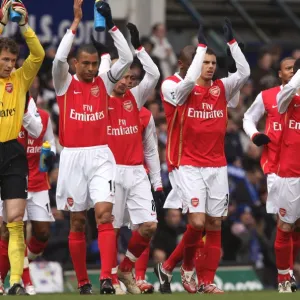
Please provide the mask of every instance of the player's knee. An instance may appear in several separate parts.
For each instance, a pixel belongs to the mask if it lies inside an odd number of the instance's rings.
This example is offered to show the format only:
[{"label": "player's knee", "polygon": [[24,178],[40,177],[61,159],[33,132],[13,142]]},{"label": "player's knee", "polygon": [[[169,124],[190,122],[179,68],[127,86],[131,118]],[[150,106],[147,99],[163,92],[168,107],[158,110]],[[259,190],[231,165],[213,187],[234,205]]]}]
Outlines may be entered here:
[{"label": "player's knee", "polygon": [[112,217],[111,212],[102,212],[101,214],[97,213],[95,217],[96,217],[96,221],[98,225],[100,224],[104,224],[111,223],[112,221]]},{"label": "player's knee", "polygon": [[205,225],[205,221],[201,219],[194,218],[190,220],[189,223],[194,229],[199,230],[204,230]]},{"label": "player's knee", "polygon": [[157,227],[157,223],[153,222],[147,222],[143,224],[140,227],[140,234],[144,237],[146,237],[151,238],[154,234],[156,231]]},{"label": "player's knee", "polygon": [[221,230],[222,222],[222,218],[220,217],[207,217],[205,227],[208,230]]},{"label": "player's knee", "polygon": [[50,237],[50,232],[46,230],[42,230],[44,231],[41,231],[35,234],[36,239],[39,241],[44,243],[48,241]]},{"label": "player's knee", "polygon": [[75,218],[71,219],[71,231],[74,232],[84,232],[85,230],[86,223],[86,219],[82,217],[83,218]]}]

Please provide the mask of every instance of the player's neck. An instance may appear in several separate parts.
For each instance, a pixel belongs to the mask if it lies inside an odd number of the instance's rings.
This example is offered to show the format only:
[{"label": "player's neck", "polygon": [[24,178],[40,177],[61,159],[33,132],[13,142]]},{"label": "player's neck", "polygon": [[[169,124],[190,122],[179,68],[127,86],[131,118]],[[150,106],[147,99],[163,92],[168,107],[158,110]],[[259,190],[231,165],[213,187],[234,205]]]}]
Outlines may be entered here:
[{"label": "player's neck", "polygon": [[208,79],[210,80],[206,80],[200,77],[199,77],[197,81],[197,85],[198,85],[202,87],[210,87],[212,84],[212,80]]},{"label": "player's neck", "polygon": [[111,95],[112,97],[119,98],[123,98],[124,96],[124,94],[116,93],[114,90]]}]

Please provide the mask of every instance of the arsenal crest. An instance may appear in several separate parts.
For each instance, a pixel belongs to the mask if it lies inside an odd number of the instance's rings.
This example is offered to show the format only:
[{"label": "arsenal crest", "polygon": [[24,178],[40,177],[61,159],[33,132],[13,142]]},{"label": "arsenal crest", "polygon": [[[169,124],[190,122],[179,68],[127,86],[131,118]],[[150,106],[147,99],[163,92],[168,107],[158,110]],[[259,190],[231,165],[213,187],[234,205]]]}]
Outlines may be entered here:
[{"label": "arsenal crest", "polygon": [[191,201],[191,203],[193,207],[197,207],[199,204],[199,199],[197,198],[192,198]]},{"label": "arsenal crest", "polygon": [[93,86],[91,89],[91,93],[94,97],[98,97],[100,92],[100,90],[99,86]]},{"label": "arsenal crest", "polygon": [[129,112],[131,112],[133,109],[133,105],[131,101],[132,100],[126,100],[128,101],[124,101],[123,104],[124,109],[128,111]]},{"label": "arsenal crest", "polygon": [[282,208],[279,209],[279,213],[283,218],[286,214],[286,210]]},{"label": "arsenal crest", "polygon": [[220,94],[220,88],[217,86],[213,86],[209,91],[212,96],[218,97]]},{"label": "arsenal crest", "polygon": [[11,83],[6,83],[5,89],[8,93],[12,93],[13,89],[13,84]]},{"label": "arsenal crest", "polygon": [[74,202],[73,198],[68,197],[67,200],[68,205],[71,207],[73,206]]}]

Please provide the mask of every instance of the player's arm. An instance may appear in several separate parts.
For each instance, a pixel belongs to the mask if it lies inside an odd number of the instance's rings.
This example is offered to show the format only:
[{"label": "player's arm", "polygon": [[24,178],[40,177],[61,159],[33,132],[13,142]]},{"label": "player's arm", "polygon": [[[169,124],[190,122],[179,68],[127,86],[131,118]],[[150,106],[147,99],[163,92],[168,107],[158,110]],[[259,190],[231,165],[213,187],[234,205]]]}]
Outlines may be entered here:
[{"label": "player's arm", "polygon": [[280,114],[281,114],[285,113],[294,96],[296,95],[300,87],[300,69],[299,69],[292,78],[282,89],[277,95],[277,100],[278,110]]},{"label": "player's arm", "polygon": [[69,65],[67,61],[67,58],[71,49],[75,37],[76,31],[82,18],[82,4],[83,0],[74,0],[74,19],[70,29],[69,28],[61,41],[56,53],[53,63],[52,70],[53,82],[56,94],[60,96],[65,94],[71,82],[72,78],[71,74],[69,72]]},{"label": "player's arm", "polygon": [[[228,100],[227,107],[232,108],[234,108],[238,106],[240,97],[240,91],[238,91],[230,100],[229,102]],[[229,71],[228,76],[229,77],[231,76],[235,73],[230,73]]]},{"label": "player's arm", "polygon": [[115,64],[111,68],[108,72],[100,75],[106,87],[107,93],[110,94],[113,90],[114,86],[122,77],[128,68],[131,64],[133,60],[133,56],[129,47],[124,37],[117,27],[114,24],[112,18],[111,11],[110,7],[108,3],[102,1],[100,7],[97,8],[98,12],[106,19],[106,25],[109,31],[108,31],[112,37],[114,41],[114,45],[116,46],[118,53],[119,58]]},{"label": "player's arm", "polygon": [[262,93],[259,93],[256,98],[255,100],[246,112],[245,112],[243,120],[243,126],[244,130],[249,137],[257,146],[261,146],[270,142],[270,138],[266,135],[262,133],[259,132],[256,127],[258,122],[265,113],[265,108],[262,97]]},{"label": "player's arm", "polygon": [[24,5],[21,0],[15,0],[12,4],[12,8],[22,16],[19,23],[20,30],[24,38],[29,49],[30,53],[26,60],[24,62],[22,66],[15,72],[17,76],[20,76],[21,80],[21,84],[25,91],[28,91],[39,70],[41,66],[45,56],[45,52],[40,42],[35,33],[28,24],[28,13]]},{"label": "player's arm", "polygon": [[154,190],[156,191],[158,190],[162,190],[161,170],[160,166],[159,153],[158,154],[157,140],[156,129],[154,121],[152,114],[149,123],[145,129],[143,135],[143,139],[144,157],[146,165],[147,166],[149,170],[150,180]]},{"label": "player's arm", "polygon": [[51,119],[50,116],[48,119],[47,128],[45,132],[45,134],[43,140],[49,142],[51,146],[51,152],[53,152],[53,154],[56,154],[56,146],[55,139],[54,135],[53,130]]},{"label": "player's arm", "polygon": [[0,34],[2,34],[4,30],[4,29],[7,24],[9,20],[9,11],[11,7],[12,3],[12,1],[10,0],[3,0],[1,4],[0,11]]},{"label": "player's arm", "polygon": [[203,31],[203,27],[201,24],[198,33],[198,40],[199,44],[197,48],[196,53],[190,66],[184,79],[176,85],[175,92],[175,100],[177,105],[183,105],[191,91],[192,91],[195,85],[197,80],[201,74],[201,70],[207,47],[207,41],[204,35]]},{"label": "player's arm", "polygon": [[146,102],[147,98],[155,87],[160,77],[160,74],[158,68],[146,51],[142,46],[139,37],[139,32],[136,26],[132,23],[128,23],[127,26],[130,32],[131,36],[131,42],[134,48],[135,48],[135,52],[143,67],[145,71],[145,75],[143,79],[140,84],[131,90],[131,91],[135,98],[137,102],[138,108],[141,109]]},{"label": "player's arm", "polygon": [[29,100],[28,107],[27,111],[24,113],[23,120],[23,126],[31,137],[36,138],[40,136],[43,127],[40,116],[37,109],[35,102],[32,97]]},{"label": "player's arm", "polygon": [[250,68],[248,63],[241,49],[236,41],[233,36],[233,31],[231,23],[229,19],[225,19],[225,23],[223,27],[225,37],[233,58],[235,62],[237,71],[231,76],[226,78],[221,79],[223,83],[225,88],[226,98],[227,102],[231,101],[235,95],[242,87],[246,82],[250,75]]}]

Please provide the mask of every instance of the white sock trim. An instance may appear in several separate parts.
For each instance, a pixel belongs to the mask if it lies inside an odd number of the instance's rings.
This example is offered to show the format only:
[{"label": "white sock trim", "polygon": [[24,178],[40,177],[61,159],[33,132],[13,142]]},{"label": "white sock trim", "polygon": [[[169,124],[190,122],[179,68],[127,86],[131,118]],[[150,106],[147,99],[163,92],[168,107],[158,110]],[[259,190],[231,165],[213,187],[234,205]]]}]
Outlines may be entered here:
[{"label": "white sock trim", "polygon": [[113,274],[117,274],[118,267],[115,267],[114,269],[113,267],[111,273]]},{"label": "white sock trim", "polygon": [[285,270],[279,270],[278,268],[278,274],[283,275],[289,274],[290,269],[289,268]]},{"label": "white sock trim", "polygon": [[132,262],[136,262],[137,260],[137,259],[131,252],[127,250],[126,254],[126,258],[127,256]]},{"label": "white sock trim", "polygon": [[29,262],[28,257],[24,257],[24,265],[23,269],[29,268]]}]

